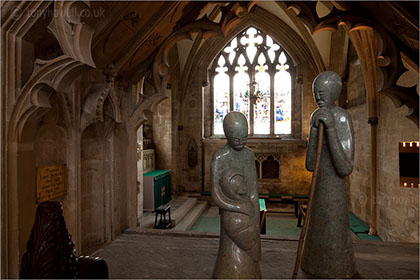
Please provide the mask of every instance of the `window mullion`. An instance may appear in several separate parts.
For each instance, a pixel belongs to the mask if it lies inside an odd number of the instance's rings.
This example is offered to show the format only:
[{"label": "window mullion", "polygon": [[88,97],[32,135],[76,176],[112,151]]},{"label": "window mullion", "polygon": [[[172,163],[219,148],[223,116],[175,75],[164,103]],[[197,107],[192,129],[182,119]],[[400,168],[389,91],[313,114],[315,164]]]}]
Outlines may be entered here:
[{"label": "window mullion", "polygon": [[212,71],[211,74],[211,83],[210,88],[211,86],[211,92],[210,105],[212,109],[212,114],[211,131],[211,135],[215,135],[214,126],[215,128],[215,106],[214,97],[215,99],[214,89],[215,71]]},{"label": "window mullion", "polygon": [[274,105],[275,105],[274,101],[275,101],[274,82],[274,72],[276,71],[270,71],[270,135],[274,135],[274,119],[275,109]]},{"label": "window mullion", "polygon": [[250,83],[249,88],[249,93],[248,98],[249,102],[249,119],[250,131],[250,135],[254,135],[254,105],[250,98],[254,93],[252,84],[254,81],[254,77],[251,65],[249,68],[249,79]]},{"label": "window mullion", "polygon": [[234,75],[233,70],[230,70],[228,71],[229,75],[229,90],[230,88],[229,97],[229,111],[233,111],[234,109]]}]

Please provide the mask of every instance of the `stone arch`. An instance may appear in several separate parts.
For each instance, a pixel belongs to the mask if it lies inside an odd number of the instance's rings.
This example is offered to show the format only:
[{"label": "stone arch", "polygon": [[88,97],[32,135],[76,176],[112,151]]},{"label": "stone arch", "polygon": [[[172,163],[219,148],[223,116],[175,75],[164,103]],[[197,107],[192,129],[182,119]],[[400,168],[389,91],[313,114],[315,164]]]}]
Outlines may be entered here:
[{"label": "stone arch", "polygon": [[[240,32],[250,26],[253,26],[268,34],[283,47],[290,57],[294,65],[292,76],[292,91],[296,90],[298,86],[295,78],[299,76],[301,71],[298,66],[306,65],[310,71],[310,75],[314,77],[322,70],[322,66],[316,64],[312,57],[310,49],[302,38],[288,25],[277,17],[268,12],[258,7],[254,7],[254,11],[243,17],[240,22],[231,28],[225,37],[215,36],[207,39],[205,43],[193,58],[192,67],[189,75],[183,74],[184,80],[181,81],[181,87],[183,91],[180,95],[184,97],[180,102],[179,119],[181,123],[186,122],[185,108],[188,98],[187,93],[192,92],[191,87],[195,80],[208,84],[208,69],[214,59],[223,48],[229,42]],[[292,124],[293,133],[297,138],[300,134],[300,130],[297,126]],[[300,106],[300,100],[295,93],[292,97],[296,107]],[[210,87],[205,87],[206,95],[210,91]]]},{"label": "stone arch", "polygon": [[101,104],[101,119],[95,118],[82,127],[81,136],[81,208],[83,212],[81,216],[81,245],[83,254],[89,253],[99,246],[110,241],[128,225],[127,212],[127,188],[125,172],[126,168],[120,168],[126,164],[125,153],[127,144],[127,134],[125,129],[116,123],[114,109],[111,98],[107,97]]},{"label": "stone arch", "polygon": [[[35,215],[37,205],[36,196],[36,172],[37,168],[51,165],[61,165],[66,164],[67,136],[66,130],[59,124],[61,113],[59,102],[57,94],[52,94],[47,102],[51,104],[51,109],[37,110],[29,116],[23,127],[19,138],[17,141],[17,156],[19,160],[17,163],[17,190],[18,196],[17,213],[19,236],[18,235],[19,252],[26,252],[26,243],[29,237]],[[66,199],[62,197],[56,199],[63,202],[63,207],[67,207]]]},{"label": "stone arch", "polygon": [[[308,63],[311,70],[314,76],[319,72],[318,67],[313,60],[309,49],[303,39],[289,26],[281,20],[267,11],[257,7],[256,6],[254,11],[246,16],[230,30],[226,37],[215,37],[209,38],[197,54],[195,58],[194,69],[190,72],[197,73],[196,70],[203,69],[207,69],[212,61],[228,42],[229,42],[241,31],[252,25],[268,34],[282,46],[290,56],[295,65],[304,63]],[[201,76],[203,74],[208,74],[200,70],[200,77],[205,81],[207,80],[206,76]]]}]

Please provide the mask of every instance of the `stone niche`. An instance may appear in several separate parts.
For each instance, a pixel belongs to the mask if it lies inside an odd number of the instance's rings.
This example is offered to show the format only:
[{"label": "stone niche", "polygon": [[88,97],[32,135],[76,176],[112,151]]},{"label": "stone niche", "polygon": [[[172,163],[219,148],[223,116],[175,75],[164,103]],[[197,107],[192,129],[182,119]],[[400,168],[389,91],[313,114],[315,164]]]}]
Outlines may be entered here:
[{"label": "stone niche", "polygon": [[[305,170],[306,142],[303,140],[288,140],[266,139],[249,139],[246,145],[254,151],[258,179],[259,193],[282,194],[307,194],[309,191],[312,173]],[[211,138],[203,140],[204,154],[204,191],[211,192],[210,179],[210,168],[212,155],[216,150],[226,144],[226,139],[214,139]]]}]

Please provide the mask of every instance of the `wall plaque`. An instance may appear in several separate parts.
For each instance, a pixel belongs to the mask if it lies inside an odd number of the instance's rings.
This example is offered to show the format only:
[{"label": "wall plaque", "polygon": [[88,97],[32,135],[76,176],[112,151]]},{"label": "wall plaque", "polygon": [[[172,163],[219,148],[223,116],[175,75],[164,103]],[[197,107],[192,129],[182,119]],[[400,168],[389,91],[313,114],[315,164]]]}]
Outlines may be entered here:
[{"label": "wall plaque", "polygon": [[66,165],[55,165],[53,166],[49,166],[37,168],[37,203],[50,200],[64,195],[66,194],[66,178],[65,174],[66,170]]}]

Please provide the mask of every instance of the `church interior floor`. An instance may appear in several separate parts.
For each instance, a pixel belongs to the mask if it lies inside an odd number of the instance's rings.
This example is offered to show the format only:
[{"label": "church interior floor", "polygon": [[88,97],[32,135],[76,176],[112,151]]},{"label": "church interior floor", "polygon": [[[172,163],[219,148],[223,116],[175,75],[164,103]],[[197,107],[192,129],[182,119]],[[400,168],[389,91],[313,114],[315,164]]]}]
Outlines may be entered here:
[{"label": "church interior floor", "polygon": [[[127,231],[118,237],[111,243],[96,251],[94,255],[105,259],[109,267],[110,278],[141,279],[139,278],[170,279],[206,279],[211,278],[218,248],[218,233],[177,232],[160,230],[146,230],[137,229]],[[357,278],[375,279],[419,279],[419,244],[367,241],[353,241],[358,272]],[[263,278],[275,279],[290,278],[292,274],[298,241],[296,237],[278,237],[266,235],[262,237],[261,243],[262,249],[262,257],[260,263]],[[301,271],[297,278],[310,278]]]},{"label": "church interior floor", "polygon": [[[189,194],[176,196],[169,202],[171,209],[172,227],[169,231],[184,232],[216,233],[220,232],[220,217],[218,207],[213,205],[208,200]],[[297,226],[298,220],[294,212],[294,205],[288,204],[283,204],[275,202],[266,202],[266,206],[267,212],[265,221],[266,225],[266,234],[269,235],[285,237],[299,237],[301,228]],[[350,225],[352,232],[352,238],[356,240],[382,241],[378,236],[372,236],[368,235],[369,227],[350,212]],[[140,221],[140,229],[152,229],[155,223],[155,216],[154,212],[145,212],[143,217]]]},{"label": "church interior floor", "polygon": [[[267,205],[268,211],[269,211],[266,216],[266,234],[270,235],[285,236],[299,236],[301,227],[297,227],[297,219],[294,214],[293,205]],[[217,206],[210,206],[200,217],[190,230],[196,232],[220,232],[220,218]]]}]

